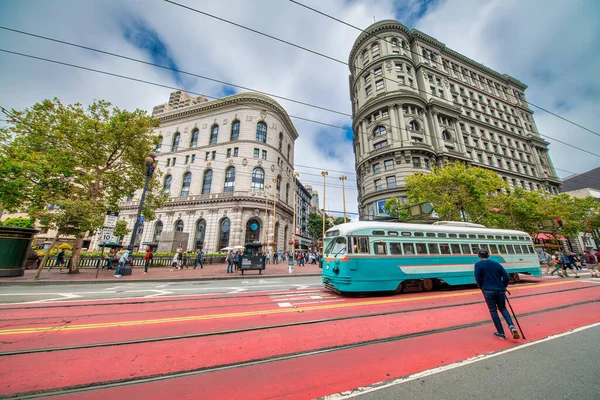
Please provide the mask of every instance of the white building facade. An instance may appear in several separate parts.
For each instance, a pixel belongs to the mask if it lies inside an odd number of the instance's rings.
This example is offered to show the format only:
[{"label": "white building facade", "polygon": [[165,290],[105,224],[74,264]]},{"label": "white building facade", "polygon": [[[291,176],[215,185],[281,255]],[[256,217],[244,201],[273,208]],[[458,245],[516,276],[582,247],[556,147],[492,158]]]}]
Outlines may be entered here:
[{"label": "white building facade", "polygon": [[[168,197],[168,203],[156,212],[156,220],[144,222],[136,241],[138,248],[150,245],[161,248],[160,241],[178,232],[185,241],[180,246],[189,252],[201,249],[208,253],[252,242],[275,242],[274,249],[281,251],[290,249],[293,218],[293,169],[294,143],[299,135],[285,110],[269,96],[253,93],[243,93],[212,101],[195,100],[181,107],[155,107],[153,115],[159,119],[161,125],[153,132],[162,141],[157,148],[158,169],[161,175],[164,195]],[[133,229],[140,193],[130,201],[123,203],[119,218],[127,221],[129,229]],[[170,96],[187,99],[185,95]],[[123,243],[130,243],[128,236]]]},{"label": "white building facade", "polygon": [[560,184],[548,153],[548,143],[540,137],[524,94],[526,85],[507,75],[501,74],[450,49],[435,39],[415,29],[410,30],[397,21],[387,20],[370,25],[356,40],[349,56],[350,74],[350,91],[353,110],[354,145],[360,214],[372,216],[384,213],[383,205],[392,195],[405,200],[404,178],[416,172],[426,173],[433,166],[456,160],[495,171],[512,187],[520,186],[527,190],[545,189],[558,195]]}]

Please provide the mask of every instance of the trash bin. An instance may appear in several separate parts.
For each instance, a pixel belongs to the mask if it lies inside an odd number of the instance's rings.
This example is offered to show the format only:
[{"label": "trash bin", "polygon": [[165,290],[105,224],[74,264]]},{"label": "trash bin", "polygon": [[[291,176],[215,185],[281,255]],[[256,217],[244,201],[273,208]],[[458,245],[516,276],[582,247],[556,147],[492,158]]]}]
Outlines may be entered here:
[{"label": "trash bin", "polygon": [[28,250],[32,241],[34,236],[39,231],[31,228],[9,227],[0,227],[0,256],[0,277],[11,277],[24,275],[24,265],[27,258]]}]

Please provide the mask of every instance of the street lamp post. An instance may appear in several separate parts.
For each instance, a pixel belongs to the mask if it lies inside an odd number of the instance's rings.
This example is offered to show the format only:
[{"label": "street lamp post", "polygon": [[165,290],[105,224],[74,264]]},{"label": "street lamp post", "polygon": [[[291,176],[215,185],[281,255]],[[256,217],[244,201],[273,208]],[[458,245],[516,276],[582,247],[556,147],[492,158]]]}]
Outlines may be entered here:
[{"label": "street lamp post", "polygon": [[296,190],[297,192],[296,180],[299,175],[299,173],[293,173],[294,188],[293,192],[294,198],[294,205],[293,216],[294,214],[293,223],[292,244],[292,257],[295,257],[295,253],[296,229],[296,207],[297,195]]},{"label": "street lamp post", "polygon": [[[155,152],[151,152],[145,159],[146,172],[145,177],[145,181],[139,204],[136,218],[128,249],[132,254],[134,247],[136,238],[139,228],[142,223],[141,216],[145,199],[146,193],[148,189],[149,183],[157,166],[157,162],[155,158],[157,154]],[[130,265],[124,265],[121,274],[124,275],[131,275],[132,271]]]},{"label": "street lamp post", "polygon": [[328,176],[328,171],[322,171],[321,174],[322,175],[324,179],[323,200],[323,205],[322,226],[322,250],[324,250],[324,246],[325,228],[326,208],[326,176]]},{"label": "street lamp post", "polygon": [[[271,180],[275,183],[275,188],[273,196],[273,218],[272,225],[273,239],[272,243],[277,243],[276,242],[275,232],[276,218],[276,211],[277,197],[278,193],[277,188],[279,186],[280,180],[279,178],[275,178]],[[273,244],[272,247],[271,256],[272,256],[271,260],[273,263],[275,254],[276,246],[277,245]]]},{"label": "street lamp post", "polygon": [[268,219],[268,195],[267,190],[271,187],[269,184],[265,184],[264,186],[265,200],[265,220],[263,226],[263,246],[266,248],[263,250],[266,254],[267,235]]},{"label": "street lamp post", "polygon": [[343,175],[338,178],[342,181],[343,205],[344,217],[344,223],[348,222],[347,221],[346,205],[345,196],[345,191],[344,182],[347,178],[347,177]]}]

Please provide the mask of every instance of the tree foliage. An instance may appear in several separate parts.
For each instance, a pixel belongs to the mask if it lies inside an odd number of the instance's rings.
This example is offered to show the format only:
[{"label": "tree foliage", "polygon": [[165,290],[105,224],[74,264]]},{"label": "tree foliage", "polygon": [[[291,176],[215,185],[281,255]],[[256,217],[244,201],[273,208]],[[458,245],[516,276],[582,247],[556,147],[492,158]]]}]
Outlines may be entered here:
[{"label": "tree foliage", "polygon": [[12,227],[29,228],[33,228],[34,226],[34,222],[29,218],[9,218],[4,221],[0,222],[0,226]]},{"label": "tree foliage", "polygon": [[[316,213],[310,213],[308,220],[308,226],[307,230],[312,239],[319,239],[323,236],[322,232],[323,220],[321,215]],[[325,229],[326,231],[333,226],[331,222],[327,219],[325,221]]]},{"label": "tree foliage", "polygon": [[126,221],[122,220],[117,221],[117,222],[113,233],[115,237],[119,237],[128,235],[131,231],[131,229],[129,229],[128,230]]},{"label": "tree foliage", "polygon": [[[98,100],[86,108],[80,104],[64,105],[57,99],[44,101],[22,111],[11,110],[13,117],[12,126],[3,129],[0,138],[0,205],[6,209],[22,209],[35,219],[42,221],[44,226],[56,229],[60,235],[69,234],[77,238],[70,267],[72,272],[78,272],[77,262],[84,234],[91,234],[102,226],[105,210],[119,210],[119,204],[125,196],[131,196],[144,185],[146,169],[145,159],[155,146],[156,141],[151,132],[158,122],[142,110],[128,111],[113,107],[109,102]],[[156,175],[151,182],[144,214],[147,220],[152,220],[154,208],[161,206],[163,200]],[[55,206],[48,208],[49,203]]]},{"label": "tree foliage", "polygon": [[339,225],[344,223],[344,217],[336,217],[333,222],[333,226]]},{"label": "tree foliage", "polygon": [[394,196],[387,200],[384,205],[384,210],[391,218],[395,218],[403,220],[410,218],[410,213],[406,205],[402,203],[400,199]]}]

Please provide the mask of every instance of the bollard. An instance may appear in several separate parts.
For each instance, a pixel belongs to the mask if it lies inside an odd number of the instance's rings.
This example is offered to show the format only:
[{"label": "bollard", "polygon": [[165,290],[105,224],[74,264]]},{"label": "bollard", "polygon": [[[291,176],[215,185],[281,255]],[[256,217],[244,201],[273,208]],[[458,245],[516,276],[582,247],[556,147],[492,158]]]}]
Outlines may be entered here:
[{"label": "bollard", "polygon": [[293,259],[290,259],[288,265],[289,266],[288,273],[293,273],[294,269],[294,263]]}]

